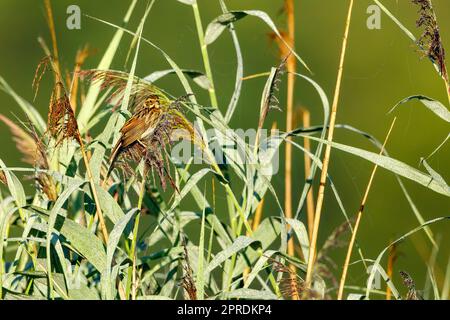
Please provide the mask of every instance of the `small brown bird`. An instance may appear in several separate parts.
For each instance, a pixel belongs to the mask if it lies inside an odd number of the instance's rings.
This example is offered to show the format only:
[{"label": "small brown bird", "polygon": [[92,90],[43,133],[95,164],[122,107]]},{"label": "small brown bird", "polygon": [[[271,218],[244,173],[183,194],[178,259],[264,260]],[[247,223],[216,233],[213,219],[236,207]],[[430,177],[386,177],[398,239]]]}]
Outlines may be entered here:
[{"label": "small brown bird", "polygon": [[143,141],[147,138],[152,135],[164,111],[164,109],[161,104],[160,98],[156,95],[150,95],[144,103],[124,125],[120,130],[121,136],[113,149],[109,159],[110,167],[107,177],[114,167],[115,162],[121,151],[137,143],[146,149],[146,145]]},{"label": "small brown bird", "polygon": [[[189,140],[203,148],[204,144],[191,123],[185,116],[181,108],[186,100],[187,96],[181,97],[175,100],[170,100],[162,90],[144,79],[134,77],[132,83],[129,94],[130,98],[128,108],[133,111],[133,115],[123,126],[120,130],[121,136],[112,151],[109,160],[109,168],[104,180],[105,185],[118,159],[124,160],[121,166],[128,173],[131,168],[129,163],[139,163],[144,160],[146,172],[156,172],[159,176],[164,190],[166,184],[164,179],[168,178],[173,185],[169,172],[169,160],[170,156],[168,150],[174,142],[182,139]],[[101,89],[113,89],[108,102],[117,106],[122,102],[129,83],[130,75],[124,72],[109,70],[88,70],[80,73],[83,78],[89,78],[93,81],[99,83]]]}]

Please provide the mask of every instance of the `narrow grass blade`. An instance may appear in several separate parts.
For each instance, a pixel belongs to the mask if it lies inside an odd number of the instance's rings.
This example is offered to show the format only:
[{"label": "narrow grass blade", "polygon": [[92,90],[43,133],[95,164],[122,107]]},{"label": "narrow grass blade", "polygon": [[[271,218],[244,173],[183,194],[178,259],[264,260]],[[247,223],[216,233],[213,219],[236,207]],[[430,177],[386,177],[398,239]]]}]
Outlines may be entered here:
[{"label": "narrow grass blade", "polygon": [[366,292],[366,298],[369,299],[371,290],[372,290],[375,274],[380,266],[381,260],[384,254],[388,251],[389,247],[403,241],[415,233],[423,229],[427,226],[446,220],[450,220],[450,216],[448,217],[442,217],[427,221],[422,225],[410,231],[399,238],[393,242],[388,246],[381,251],[374,263],[368,278]]},{"label": "narrow grass blade", "polygon": [[396,109],[401,105],[413,100],[417,100],[419,101],[426,107],[435,114],[442,119],[447,122],[450,122],[450,112],[442,103],[438,101],[422,95],[414,95],[416,96],[411,96],[404,99],[395,105],[389,112],[390,113],[394,111]]},{"label": "narrow grass blade", "polygon": [[115,287],[116,279],[112,276],[113,274],[112,265],[114,254],[117,249],[120,239],[125,229],[130,222],[135,216],[135,215],[140,213],[138,209],[133,209],[122,218],[114,227],[114,228],[110,234],[107,246],[106,265],[105,269],[102,272],[102,278],[101,282],[102,290],[102,296],[106,299],[110,300],[114,299],[115,295]]},{"label": "narrow grass blade", "polygon": [[[101,83],[95,83],[90,85],[86,98],[80,110],[78,117],[78,123],[81,134],[85,133],[89,128],[86,126],[91,118],[96,111],[96,101],[100,93]],[[110,43],[97,68],[101,70],[105,70],[109,69],[118,49],[120,43],[124,33],[124,31],[119,28],[114,35]],[[123,24],[126,25],[129,21],[133,12],[138,1],[137,0],[133,0],[123,20]]]},{"label": "narrow grass blade", "polygon": [[[203,89],[208,90],[211,88],[211,84],[209,80],[205,74],[200,71],[195,70],[181,69],[181,73],[185,74],[191,78],[197,85]],[[145,77],[143,79],[147,81],[153,83],[167,76],[168,75],[176,74],[176,71],[173,69],[168,69],[166,70],[156,71]]]},{"label": "narrow grass blade", "polygon": [[442,185],[431,177],[412,167],[398,160],[385,156],[381,156],[372,152],[342,144],[328,141],[313,137],[308,137],[311,139],[328,144],[332,147],[357,156],[362,158],[401,176],[416,182],[436,192],[446,196],[450,196],[450,188],[446,185]]},{"label": "narrow grass blade", "polygon": [[197,272],[197,286],[196,284],[197,292],[197,297],[200,301],[204,299],[205,291],[205,276],[204,272],[205,262],[204,256],[205,244],[205,208],[204,209],[202,215],[200,230],[200,235],[198,251]]},{"label": "narrow grass blade", "polygon": [[36,109],[28,102],[17,94],[9,85],[4,78],[0,76],[0,89],[12,97],[23,111],[39,133],[42,134],[46,131],[46,124],[42,117]]},{"label": "narrow grass blade", "polygon": [[[237,62],[236,77],[235,86],[234,91],[227,109],[225,116],[225,120],[228,124],[231,119],[237,106],[241,93],[242,86],[244,73],[244,68],[243,57],[238,37],[233,23],[230,23],[228,27],[232,38],[236,53]],[[223,13],[229,12],[224,1],[220,0],[220,3]]]},{"label": "narrow grass blade", "polygon": [[291,226],[295,233],[297,237],[300,244],[303,255],[303,257],[306,261],[308,260],[309,252],[309,239],[308,234],[306,228],[303,223],[298,220],[294,219],[286,219],[286,222]]},{"label": "narrow grass blade", "polygon": [[251,244],[255,242],[256,241],[251,238],[243,236],[240,236],[234,241],[232,245],[223,250],[217,254],[215,256],[211,261],[208,266],[206,270],[207,273],[209,273],[219,266],[222,263],[235,254],[251,245]]},{"label": "narrow grass blade", "polygon": [[262,11],[256,10],[245,10],[243,11],[230,11],[226,13],[221,15],[212,21],[208,26],[205,35],[205,41],[207,45],[209,45],[216,41],[218,37],[222,34],[229,24],[236,22],[248,16],[252,16],[258,18],[264,22],[280,39],[303,66],[310,72],[311,72],[309,68],[306,64],[294,50],[289,45],[284,39],[281,35],[278,29],[268,14]]},{"label": "narrow grass blade", "polygon": [[46,255],[47,267],[49,283],[49,294],[52,299],[53,297],[53,285],[52,272],[51,251],[51,247],[52,235],[54,230],[56,219],[60,210],[61,210],[64,204],[73,193],[77,190],[84,184],[87,182],[81,181],[69,186],[64,190],[58,198],[56,202],[49,215],[48,222],[48,227],[46,235]]}]

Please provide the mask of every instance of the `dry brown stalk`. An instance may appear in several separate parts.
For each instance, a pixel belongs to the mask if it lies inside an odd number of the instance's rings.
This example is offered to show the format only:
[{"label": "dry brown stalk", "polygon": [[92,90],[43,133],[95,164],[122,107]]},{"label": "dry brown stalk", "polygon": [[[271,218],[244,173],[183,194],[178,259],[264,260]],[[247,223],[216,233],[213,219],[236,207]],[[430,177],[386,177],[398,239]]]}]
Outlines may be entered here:
[{"label": "dry brown stalk", "polygon": [[55,76],[55,84],[62,80],[62,76],[60,67],[59,56],[57,41],[55,27],[53,13],[50,0],[46,0],[44,1],[45,5],[47,22],[51,37],[52,41],[53,53],[53,60]]},{"label": "dry brown stalk", "polygon": [[[394,273],[394,265],[398,257],[397,250],[397,246],[396,244],[389,246],[388,257],[387,269],[386,271],[388,276],[391,281]],[[389,286],[386,286],[386,300],[391,300],[392,294],[392,292]]]},{"label": "dry brown stalk", "polygon": [[[294,102],[295,76],[297,65],[296,57],[291,54],[290,49],[285,45],[288,44],[290,48],[294,48],[295,44],[295,23],[294,0],[284,0],[284,11],[287,17],[287,32],[281,31],[280,33],[283,39],[280,39],[277,35],[271,34],[271,39],[275,40],[279,48],[279,54],[282,59],[286,59],[286,67],[288,72],[287,91],[286,129],[286,133],[292,131],[293,127],[293,108]],[[293,218],[292,205],[292,144],[288,142],[285,147],[285,189],[284,208],[286,218]],[[293,256],[295,255],[295,249],[294,238],[292,237],[288,242],[288,255]],[[291,264],[292,271],[295,272],[295,267]],[[292,280],[292,286],[296,285],[293,278]],[[300,298],[296,295],[293,300],[297,300]],[[294,292],[297,290],[291,290]]]},{"label": "dry brown stalk", "polygon": [[90,50],[88,45],[85,45],[83,49],[79,49],[77,52],[74,70],[73,72],[73,76],[71,81],[70,100],[73,111],[76,112],[77,106],[77,97],[79,85],[79,74],[83,65],[88,57],[91,55],[91,50]]},{"label": "dry brown stalk", "polygon": [[[314,221],[314,197],[313,188],[311,187],[307,194],[306,203],[307,219],[308,229],[310,241],[311,239]],[[296,117],[297,121],[301,120],[301,125],[305,128],[310,128],[310,114],[309,110],[305,108],[300,107],[297,108]],[[309,177],[311,172],[311,159],[305,151],[304,156],[304,167],[305,177]],[[309,152],[311,148],[310,138],[304,137],[304,146],[305,150]]]},{"label": "dry brown stalk", "polygon": [[[327,143],[325,150],[319,188],[314,217],[314,225],[311,240],[310,251],[307,270],[306,281],[308,288],[311,284],[311,281],[313,276],[318,234],[324,198],[324,194],[330,158],[331,152],[331,145]],[[341,85],[344,67],[350,25],[353,9],[354,0],[350,0],[345,29],[343,40],[336,86],[331,113],[327,141],[332,142],[333,138],[338,106],[339,102]]]}]

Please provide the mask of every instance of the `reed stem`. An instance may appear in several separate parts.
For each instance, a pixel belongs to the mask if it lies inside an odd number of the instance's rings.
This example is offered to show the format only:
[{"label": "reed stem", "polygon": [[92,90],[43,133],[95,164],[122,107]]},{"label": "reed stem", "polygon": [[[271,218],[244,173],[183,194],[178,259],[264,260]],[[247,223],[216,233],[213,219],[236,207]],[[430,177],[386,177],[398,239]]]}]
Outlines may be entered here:
[{"label": "reed stem", "polygon": [[144,177],[141,185],[138,202],[138,213],[135,219],[133,230],[133,237],[130,250],[130,257],[132,261],[132,265],[133,266],[129,267],[128,274],[127,284],[125,296],[126,296],[126,300],[129,300],[131,295],[132,300],[136,300],[137,292],[137,288],[136,265],[136,250],[138,235],[140,219],[143,200],[145,193],[145,177]]},{"label": "reed stem", "polygon": [[97,217],[99,220],[100,227],[103,237],[105,245],[106,244],[107,244],[109,237],[104,217],[100,206],[100,202],[95,185],[95,184],[87,155],[85,149],[84,144],[81,139],[81,136],[79,140],[80,144],[80,148],[85,165],[92,194],[96,207],[96,213]]},{"label": "reed stem", "polygon": [[214,82],[208,53],[207,46],[204,40],[204,33],[199,8],[196,0],[192,6],[194,14],[196,25],[199,41],[201,48],[205,70],[207,76],[210,82],[210,86],[208,90],[213,108],[218,109],[218,102],[215,90]]},{"label": "reed stem", "polygon": [[[357,219],[355,225],[348,248],[346,257],[341,278],[340,283],[338,294],[338,300],[342,300],[344,287],[352,253],[354,244],[356,239],[356,235],[358,231],[362,216],[368,197],[371,188],[378,166],[379,165],[375,165],[373,169],[361,203],[360,208],[357,215]],[[391,125],[379,154],[382,155],[395,123],[396,119],[395,117]]]},{"label": "reed stem", "polygon": [[[293,55],[290,55],[287,60],[288,79],[287,80],[287,100],[286,123],[286,132],[291,132],[293,129],[293,111],[295,87],[296,59]],[[292,207],[292,143],[286,143],[285,156],[285,202],[285,217],[291,220],[293,216]],[[295,23],[294,0],[285,0],[285,10],[287,15],[288,25],[288,29],[287,42],[292,49],[295,49]],[[289,256],[295,256],[294,237],[291,237],[288,242],[287,252]],[[293,300],[298,300],[297,290],[293,290],[296,288],[295,277],[291,281],[291,287],[293,294]],[[296,273],[296,267],[292,264],[288,267],[292,270],[291,275]]]},{"label": "reed stem", "polygon": [[[307,218],[308,230],[309,236],[309,240],[311,241],[314,222],[314,201],[313,188],[310,188],[308,192],[306,200]],[[311,173],[311,159],[308,155],[307,152],[310,152],[311,146],[310,139],[304,136],[304,147],[306,151],[308,151],[304,153],[304,165],[305,177],[309,177]],[[310,111],[304,108],[300,109],[301,115],[302,125],[305,129],[310,127]]]},{"label": "reed stem", "polygon": [[[331,145],[327,143],[323,160],[323,166],[320,179],[320,184],[316,204],[316,208],[314,216],[314,223],[307,268],[306,281],[307,287],[310,287],[313,274],[316,255],[316,250],[318,234],[324,198],[324,194],[330,158],[331,152]],[[345,30],[343,39],[336,85],[330,118],[330,121],[327,139],[328,142],[332,142],[334,134],[334,130],[335,126],[341,87],[345,59],[351,20],[353,10],[354,0],[350,0],[346,22]]]}]

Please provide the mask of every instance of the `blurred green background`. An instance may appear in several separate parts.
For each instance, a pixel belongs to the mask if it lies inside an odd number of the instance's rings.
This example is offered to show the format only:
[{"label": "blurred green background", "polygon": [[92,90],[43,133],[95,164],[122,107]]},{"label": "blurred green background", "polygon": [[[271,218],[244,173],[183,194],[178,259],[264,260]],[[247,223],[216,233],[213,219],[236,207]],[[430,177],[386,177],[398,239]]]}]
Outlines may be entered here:
[{"label": "blurred green background", "polygon": [[[391,107],[405,97],[416,94],[423,94],[448,104],[443,83],[427,59],[422,59],[411,41],[383,13],[380,30],[370,30],[366,27],[367,7],[373,3],[369,0],[358,0],[355,4],[337,122],[348,124],[370,133],[382,141],[394,116],[387,114]],[[32,83],[36,67],[44,55],[37,41],[37,36],[42,36],[50,43],[45,17],[43,1],[29,0],[0,0],[0,73],[19,94],[29,101],[33,100]],[[296,0],[296,50],[314,72],[313,79],[321,85],[331,101],[334,89],[348,0]],[[390,241],[416,227],[418,223],[393,174],[380,168],[370,194],[359,235],[360,244],[368,258],[374,258]],[[62,66],[71,72],[77,50],[86,44],[97,50],[97,54],[87,60],[86,68],[95,68],[116,30],[83,16],[81,30],[66,29],[67,7],[72,4],[78,4],[83,12],[119,25],[131,1],[127,0],[93,1],[85,0],[57,0],[53,5]],[[163,48],[182,68],[203,70],[203,66],[191,7],[174,0],[157,0],[145,26],[144,36]],[[387,147],[391,156],[418,168],[420,158],[428,155],[446,138],[450,126],[418,103],[412,102],[396,110],[397,122]],[[248,18],[239,22],[236,26],[243,52],[246,75],[264,72],[279,63],[278,50],[268,37],[270,31],[260,20]],[[335,150],[332,153],[330,173],[350,214],[356,213],[372,168],[369,162]],[[220,106],[224,113],[234,86],[236,61],[234,49],[229,34],[225,34],[209,48]],[[425,282],[426,267],[424,260],[428,260],[431,252],[430,243],[422,232],[400,245],[396,270],[408,270],[421,290]],[[245,81],[238,108],[232,120],[232,127],[239,128],[255,127],[258,121],[259,103],[265,78]],[[426,220],[449,214],[450,204],[448,199],[413,182],[404,180],[418,208]],[[283,0],[226,0],[229,10],[254,9],[266,11],[281,29],[285,29],[286,21],[282,12]],[[296,88],[296,105],[308,107],[312,114],[312,124],[320,124],[322,120],[322,107],[315,91],[304,81],[298,80]],[[384,4],[418,37],[422,31],[416,29],[417,9],[409,0],[384,0]],[[337,225],[344,221],[331,193],[327,189],[319,240],[321,244]],[[145,76],[154,71],[169,68],[163,57],[152,48],[142,44],[137,69],[138,76]],[[444,222],[431,227],[441,244],[436,273],[438,280],[442,279],[449,257],[450,225]],[[0,133],[2,138],[0,156],[8,166],[21,166],[20,158],[7,128],[1,124]],[[450,2],[446,0],[434,0],[445,47],[450,48]],[[448,181],[450,176],[450,145],[446,144],[431,160],[430,164]],[[218,0],[198,0],[204,26],[221,13]],[[303,155],[296,152],[294,160],[294,208],[303,185]],[[368,141],[354,134],[337,130],[335,141],[376,151]],[[23,114],[10,97],[0,91],[0,112],[8,117],[24,119]],[[113,64],[112,69],[127,70],[124,64],[131,38],[125,35]],[[44,80],[35,105],[44,115],[48,109],[49,81]],[[158,84],[174,95],[183,95],[183,90],[175,77],[169,77]],[[135,30],[148,1],[140,0],[129,26],[130,30]],[[360,282],[367,277],[360,267],[351,267],[349,281]],[[267,125],[276,120],[280,128],[284,128],[285,112],[274,112],[269,115]],[[272,198],[268,200],[263,212],[265,216],[279,214]],[[281,199],[284,177],[282,169],[273,181]],[[336,249],[334,254],[338,265],[342,265],[344,249]],[[285,109],[285,87],[280,88],[280,106]],[[208,106],[208,96],[199,90],[199,102]],[[398,272],[393,278],[399,283]]]}]

